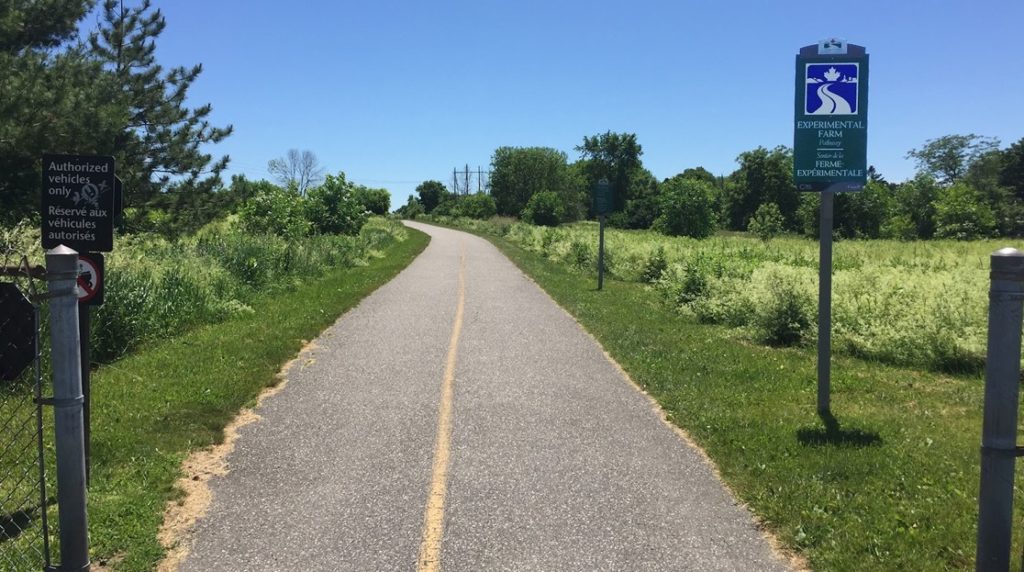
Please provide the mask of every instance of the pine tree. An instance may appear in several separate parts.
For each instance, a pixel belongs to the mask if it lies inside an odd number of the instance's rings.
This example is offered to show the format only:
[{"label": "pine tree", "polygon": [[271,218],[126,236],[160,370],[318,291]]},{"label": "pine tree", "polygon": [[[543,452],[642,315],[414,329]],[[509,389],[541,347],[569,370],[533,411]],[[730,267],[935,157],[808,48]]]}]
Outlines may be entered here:
[{"label": "pine tree", "polygon": [[207,118],[213,108],[208,104],[192,109],[185,105],[188,90],[203,70],[201,63],[190,68],[176,67],[166,71],[155,61],[156,40],[166,27],[166,22],[160,10],[152,8],[150,0],[143,0],[139,6],[125,8],[123,0],[103,0],[101,26],[90,37],[91,52],[112,76],[115,89],[109,95],[123,104],[127,113],[115,146],[118,173],[124,183],[126,206],[142,207],[164,191],[198,195],[174,203],[182,205],[206,204],[206,199],[221,182],[219,176],[230,160],[226,155],[217,160],[203,150],[204,146],[221,141],[233,131],[231,126],[221,128],[212,126]]},{"label": "pine tree", "polygon": [[83,46],[72,42],[77,34],[77,25],[95,2],[88,0],[0,0],[0,225],[10,225],[25,217],[39,218],[40,157],[43,152],[107,152],[112,145],[113,130],[109,126],[109,118],[117,114],[117,107],[103,96],[104,75],[102,69],[89,58]]}]

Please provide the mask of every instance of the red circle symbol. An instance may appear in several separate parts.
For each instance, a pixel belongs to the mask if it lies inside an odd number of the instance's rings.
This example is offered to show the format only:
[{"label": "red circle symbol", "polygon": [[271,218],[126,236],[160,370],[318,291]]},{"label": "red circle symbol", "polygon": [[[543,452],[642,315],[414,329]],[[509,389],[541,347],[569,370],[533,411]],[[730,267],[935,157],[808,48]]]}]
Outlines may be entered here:
[{"label": "red circle symbol", "polygon": [[84,303],[93,299],[100,290],[102,278],[98,265],[90,259],[84,257],[80,257],[78,263],[78,276],[77,280],[78,292],[78,299],[80,303]]}]

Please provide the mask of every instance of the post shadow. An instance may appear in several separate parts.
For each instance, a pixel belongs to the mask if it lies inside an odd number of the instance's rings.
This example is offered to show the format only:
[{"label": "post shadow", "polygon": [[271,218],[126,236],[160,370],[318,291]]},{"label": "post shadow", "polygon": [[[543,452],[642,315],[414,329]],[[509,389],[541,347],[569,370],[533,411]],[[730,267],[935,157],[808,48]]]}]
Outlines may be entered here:
[{"label": "post shadow", "polygon": [[806,446],[866,447],[882,445],[883,441],[879,433],[856,428],[850,429],[843,429],[839,422],[831,412],[818,412],[824,427],[804,428],[798,429],[796,433],[798,442]]}]

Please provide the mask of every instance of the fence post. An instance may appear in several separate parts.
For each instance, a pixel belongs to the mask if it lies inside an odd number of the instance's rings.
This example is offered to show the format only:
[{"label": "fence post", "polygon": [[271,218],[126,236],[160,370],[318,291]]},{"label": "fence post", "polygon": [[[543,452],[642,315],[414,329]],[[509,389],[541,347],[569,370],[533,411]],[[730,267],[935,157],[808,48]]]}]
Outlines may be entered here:
[{"label": "fence post", "polygon": [[46,252],[48,289],[51,297],[50,308],[51,345],[53,379],[58,513],[60,545],[60,571],[87,571],[89,567],[83,406],[77,296],[78,256],[76,251],[62,245]]},{"label": "fence post", "polygon": [[1016,443],[1022,331],[1022,311],[1024,307],[1024,252],[1008,247],[991,254],[991,277],[982,438],[979,501],[979,516],[976,563],[977,571],[1007,571],[1010,564],[1014,468],[1017,451]]}]

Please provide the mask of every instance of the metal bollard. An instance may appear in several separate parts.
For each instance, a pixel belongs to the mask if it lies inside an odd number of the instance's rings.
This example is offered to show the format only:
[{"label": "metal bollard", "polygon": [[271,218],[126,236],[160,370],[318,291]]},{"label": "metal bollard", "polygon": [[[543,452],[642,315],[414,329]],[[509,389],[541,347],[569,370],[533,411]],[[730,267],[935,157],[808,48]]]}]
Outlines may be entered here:
[{"label": "metal bollard", "polygon": [[1022,324],[1024,313],[1024,252],[1008,247],[991,254],[991,279],[981,457],[981,469],[979,499],[979,517],[976,562],[976,571],[1007,571],[1010,564],[1014,470],[1015,460],[1019,453],[1016,442],[1020,371]]},{"label": "metal bollard", "polygon": [[62,245],[46,252],[47,278],[50,297],[50,315],[53,379],[54,432],[56,451],[57,489],[61,565],[59,571],[89,571],[88,538],[83,406],[77,296],[78,252]]}]

